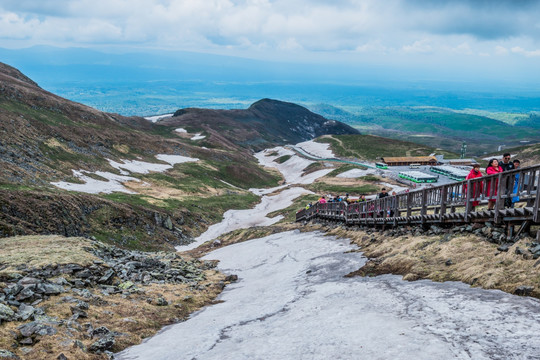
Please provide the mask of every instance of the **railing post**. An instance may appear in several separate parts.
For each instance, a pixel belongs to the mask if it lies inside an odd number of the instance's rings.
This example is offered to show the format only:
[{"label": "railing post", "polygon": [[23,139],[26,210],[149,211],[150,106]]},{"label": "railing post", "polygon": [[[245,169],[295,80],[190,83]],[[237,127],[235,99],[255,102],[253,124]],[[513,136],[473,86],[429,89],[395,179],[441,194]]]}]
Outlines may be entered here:
[{"label": "railing post", "polygon": [[467,188],[465,202],[466,200],[465,212],[464,221],[467,222],[468,222],[469,218],[469,214],[471,210],[471,206],[472,202],[471,200],[472,188],[472,183],[470,179],[467,182]]},{"label": "railing post", "polygon": [[439,216],[441,223],[443,220],[443,218],[446,213],[446,206],[447,198],[448,188],[449,187],[445,186],[441,189],[441,204],[440,209]]},{"label": "railing post", "polygon": [[536,196],[533,208],[533,221],[536,223],[538,223],[539,218],[540,194],[539,195],[540,187],[540,176],[537,177],[536,190]]},{"label": "railing post", "polygon": [[413,193],[409,192],[410,193],[407,193],[407,217],[408,219],[411,215],[412,209],[412,199]]},{"label": "railing post", "polygon": [[503,189],[503,173],[499,173],[497,177],[498,181],[497,188],[497,193],[495,205],[494,211],[495,209],[494,221],[496,224],[500,223],[500,214],[501,204]]},{"label": "railing post", "polygon": [[422,189],[422,202],[421,207],[422,205],[421,212],[421,220],[422,224],[424,224],[426,219],[427,209],[427,191],[424,187],[424,189]]}]

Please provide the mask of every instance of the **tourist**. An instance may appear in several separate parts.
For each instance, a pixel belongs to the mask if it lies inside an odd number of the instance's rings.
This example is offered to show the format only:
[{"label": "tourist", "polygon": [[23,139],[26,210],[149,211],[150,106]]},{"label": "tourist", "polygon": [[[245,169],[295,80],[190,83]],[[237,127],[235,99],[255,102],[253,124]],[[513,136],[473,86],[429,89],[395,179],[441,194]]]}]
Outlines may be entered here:
[{"label": "tourist", "polygon": [[[499,166],[504,170],[502,171],[509,171],[514,169],[514,165],[512,161],[510,161],[511,157],[510,153],[505,153],[503,156],[502,161],[499,162]],[[505,195],[509,195],[511,191],[513,186],[511,182],[507,180],[505,188]],[[508,198],[505,198],[505,207],[508,208],[512,207],[512,201],[510,197],[506,197]]]},{"label": "tourist", "polygon": [[510,161],[511,157],[510,153],[505,153],[503,156],[502,160],[499,164],[503,171],[509,171],[514,169],[514,165],[513,162]]},{"label": "tourist", "polygon": [[[515,205],[514,204],[520,200],[519,193],[521,191],[521,187],[519,184],[520,176],[519,172],[515,174],[514,183],[512,193],[513,194],[517,195],[511,198],[511,205],[512,209]],[[518,169],[520,166],[520,160],[516,159],[514,160],[513,161],[514,169]]]},{"label": "tourist", "polygon": [[327,201],[325,197],[326,196],[321,196],[323,197],[319,198],[318,202],[321,204],[323,204],[327,203]]},{"label": "tourist", "polygon": [[[380,192],[377,197],[378,199],[382,199],[388,197],[389,195],[386,188],[382,188],[381,190],[381,194]],[[381,208],[378,213],[379,218],[380,217],[383,217],[384,212]]]},{"label": "tourist", "polygon": [[[480,170],[480,164],[475,164],[469,173],[466,178],[466,180],[482,177],[483,175]],[[472,198],[477,199],[478,197],[482,192],[482,182],[474,182],[472,187],[471,196]],[[478,200],[474,200],[476,201],[472,201],[472,206],[471,211],[475,211],[476,206],[478,206],[479,202]],[[467,194],[467,186],[465,183],[464,188],[464,193]]]},{"label": "tourist", "polygon": [[[490,160],[486,169],[486,175],[494,175],[504,172],[500,165],[497,159],[494,158]],[[495,197],[497,194],[498,180],[496,177],[495,179],[491,179],[486,182],[486,196],[489,197],[490,195]],[[492,210],[495,205],[496,199],[488,199],[488,210]]]}]

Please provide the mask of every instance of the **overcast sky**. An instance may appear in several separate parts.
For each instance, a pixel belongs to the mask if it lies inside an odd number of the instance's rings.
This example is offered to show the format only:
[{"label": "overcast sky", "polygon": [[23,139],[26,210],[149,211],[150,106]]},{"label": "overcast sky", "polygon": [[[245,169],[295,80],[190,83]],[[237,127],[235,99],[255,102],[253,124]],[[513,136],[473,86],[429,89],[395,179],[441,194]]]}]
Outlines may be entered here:
[{"label": "overcast sky", "polygon": [[410,64],[421,67],[423,63],[438,64],[441,68],[463,66],[470,70],[492,68],[494,72],[538,73],[540,58],[540,1],[534,0],[342,0],[327,1],[319,0],[33,0],[1,0],[0,5],[0,47],[13,48],[41,45],[137,50],[152,49],[183,50],[287,61],[341,62],[406,66]]}]

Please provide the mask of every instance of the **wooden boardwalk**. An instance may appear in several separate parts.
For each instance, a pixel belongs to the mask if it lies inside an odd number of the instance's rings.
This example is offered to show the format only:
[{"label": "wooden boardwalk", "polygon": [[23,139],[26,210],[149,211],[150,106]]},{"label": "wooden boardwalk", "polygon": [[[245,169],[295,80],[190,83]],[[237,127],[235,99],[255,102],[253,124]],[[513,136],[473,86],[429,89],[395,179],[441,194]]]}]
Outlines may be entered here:
[{"label": "wooden boardwalk", "polygon": [[[349,204],[342,202],[322,204],[318,203],[308,209],[302,209],[296,215],[296,221],[308,221],[316,218],[345,223],[349,225],[359,225],[377,227],[392,227],[408,225],[451,224],[461,224],[490,221],[496,224],[516,225],[521,224],[519,232],[531,225],[540,223],[539,209],[540,197],[536,195],[540,185],[540,164],[489,176],[408,192],[384,198]],[[494,210],[487,210],[488,201],[495,201]],[[473,202],[479,202],[479,206],[474,207]],[[513,207],[507,207],[509,202],[513,203]]]}]

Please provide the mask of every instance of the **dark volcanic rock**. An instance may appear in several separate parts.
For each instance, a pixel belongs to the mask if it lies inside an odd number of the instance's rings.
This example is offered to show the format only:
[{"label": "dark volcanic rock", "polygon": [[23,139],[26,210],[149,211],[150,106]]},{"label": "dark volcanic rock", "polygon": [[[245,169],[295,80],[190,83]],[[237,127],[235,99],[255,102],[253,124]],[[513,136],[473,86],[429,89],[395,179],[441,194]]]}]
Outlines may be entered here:
[{"label": "dark volcanic rock", "polygon": [[34,322],[27,323],[20,326],[18,328],[22,336],[29,337],[35,334],[43,336],[48,335],[53,335],[57,333],[56,329],[50,325],[39,321],[32,321]]},{"label": "dark volcanic rock", "polygon": [[109,334],[109,335],[103,337],[98,340],[90,345],[88,349],[91,352],[102,352],[110,349],[114,346],[115,342],[115,340],[114,336],[113,336]]}]

